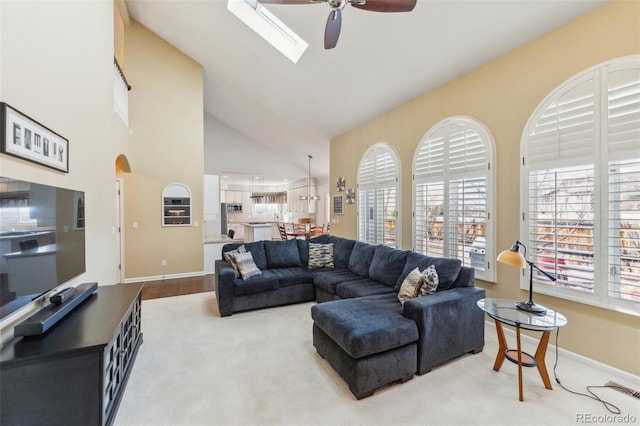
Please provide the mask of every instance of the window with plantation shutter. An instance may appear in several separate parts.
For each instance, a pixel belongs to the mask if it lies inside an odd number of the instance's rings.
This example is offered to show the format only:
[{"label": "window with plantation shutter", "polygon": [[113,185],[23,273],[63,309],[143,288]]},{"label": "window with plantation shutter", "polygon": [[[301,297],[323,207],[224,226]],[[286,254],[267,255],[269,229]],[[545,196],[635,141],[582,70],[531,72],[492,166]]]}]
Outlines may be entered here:
[{"label": "window with plantation shutter", "polygon": [[373,146],[365,154],[360,163],[358,174],[358,239],[373,244],[382,244],[398,248],[400,234],[399,230],[398,213],[399,204],[398,200],[399,194],[399,164],[398,157],[394,151],[389,145],[380,143]]},{"label": "window with plantation shutter", "polygon": [[476,277],[488,281],[494,281],[494,231],[490,219],[493,208],[493,191],[494,179],[491,167],[495,143],[488,129],[475,119],[468,117],[453,117],[442,121],[429,130],[417,148],[413,159],[413,248],[417,252],[436,257],[459,258],[465,266],[473,267],[476,271]]},{"label": "window with plantation shutter", "polygon": [[[523,169],[521,176],[523,188],[523,241],[529,247],[528,258],[558,279],[554,283],[538,273],[534,275],[536,291],[595,305],[640,314],[640,54],[611,61],[587,70],[564,83],[551,93],[533,113],[523,133],[522,147]],[[523,276],[520,287],[528,288],[527,276]]]}]

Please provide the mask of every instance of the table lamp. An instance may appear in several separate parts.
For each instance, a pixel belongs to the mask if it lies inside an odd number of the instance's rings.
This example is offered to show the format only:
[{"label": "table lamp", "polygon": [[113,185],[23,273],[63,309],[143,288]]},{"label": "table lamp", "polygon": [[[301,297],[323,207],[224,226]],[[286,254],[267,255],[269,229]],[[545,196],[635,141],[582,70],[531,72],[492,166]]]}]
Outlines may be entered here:
[{"label": "table lamp", "polygon": [[[516,307],[519,309],[541,315],[546,314],[546,307],[533,303],[533,294],[532,290],[533,284],[533,268],[534,268],[553,281],[557,279],[541,269],[533,262],[526,259],[526,253],[527,249],[525,245],[519,241],[517,239],[510,249],[502,252],[498,256],[497,261],[513,266],[517,267],[521,269],[525,269],[527,264],[530,266],[529,277],[529,299],[530,300],[516,303]],[[523,247],[524,251],[524,255],[519,253],[519,247]]]}]

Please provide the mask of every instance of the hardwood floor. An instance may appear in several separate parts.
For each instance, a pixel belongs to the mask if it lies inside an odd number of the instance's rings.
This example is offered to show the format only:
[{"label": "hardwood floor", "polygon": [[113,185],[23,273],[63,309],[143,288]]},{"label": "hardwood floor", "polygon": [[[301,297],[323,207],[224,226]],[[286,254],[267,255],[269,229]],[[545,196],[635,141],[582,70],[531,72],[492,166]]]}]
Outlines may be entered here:
[{"label": "hardwood floor", "polygon": [[142,300],[183,295],[202,292],[214,291],[214,287],[215,274],[210,274],[205,276],[176,279],[171,279],[145,282],[142,292]]}]

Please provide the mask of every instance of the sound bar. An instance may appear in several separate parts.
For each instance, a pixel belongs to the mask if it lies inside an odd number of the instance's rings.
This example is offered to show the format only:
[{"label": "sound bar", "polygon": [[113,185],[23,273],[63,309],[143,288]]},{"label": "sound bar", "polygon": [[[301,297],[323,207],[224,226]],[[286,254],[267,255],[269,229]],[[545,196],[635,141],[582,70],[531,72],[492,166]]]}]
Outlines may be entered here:
[{"label": "sound bar", "polygon": [[60,304],[50,304],[39,311],[16,326],[14,330],[15,337],[22,336],[30,336],[43,334],[66,316],[76,307],[86,300],[98,287],[97,282],[81,284],[75,288],[75,293],[73,297],[66,301]]}]

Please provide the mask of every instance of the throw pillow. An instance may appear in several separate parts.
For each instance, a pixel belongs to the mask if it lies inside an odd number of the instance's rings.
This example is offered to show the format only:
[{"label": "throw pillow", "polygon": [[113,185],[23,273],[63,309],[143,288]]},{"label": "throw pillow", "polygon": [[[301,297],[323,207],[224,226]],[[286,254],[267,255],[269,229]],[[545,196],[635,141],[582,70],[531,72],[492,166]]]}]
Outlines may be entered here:
[{"label": "throw pillow", "polygon": [[237,273],[239,273],[239,271],[236,263],[234,259],[234,255],[241,253],[246,253],[246,249],[244,245],[242,245],[237,248],[223,253],[223,255],[226,261],[232,266],[233,266]]},{"label": "throw pillow", "polygon": [[439,278],[436,269],[434,265],[430,265],[430,266],[421,272],[424,279],[422,284],[419,290],[420,296],[424,295],[433,294],[435,293],[439,283]]},{"label": "throw pillow", "polygon": [[424,280],[424,277],[417,266],[409,273],[403,282],[401,286],[398,294],[398,298],[402,305],[404,305],[405,301],[411,298],[415,298],[419,295],[420,289]]},{"label": "throw pillow", "polygon": [[250,251],[245,253],[239,253],[234,256],[235,263],[236,263],[241,276],[243,280],[249,279],[254,276],[262,274],[261,270],[257,267],[254,261],[253,256]]},{"label": "throw pillow", "polygon": [[309,257],[308,268],[316,268],[327,267],[332,268],[334,267],[333,258],[333,243],[324,244],[314,243],[309,243]]}]

